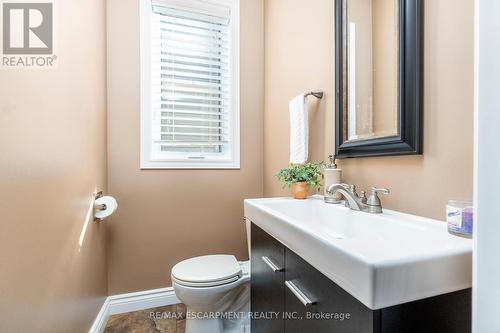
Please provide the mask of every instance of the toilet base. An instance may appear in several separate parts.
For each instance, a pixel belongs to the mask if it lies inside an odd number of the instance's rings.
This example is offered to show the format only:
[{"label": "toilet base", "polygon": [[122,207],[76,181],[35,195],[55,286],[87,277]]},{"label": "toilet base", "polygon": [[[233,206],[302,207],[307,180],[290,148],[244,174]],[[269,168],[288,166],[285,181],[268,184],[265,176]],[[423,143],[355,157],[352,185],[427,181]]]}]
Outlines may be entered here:
[{"label": "toilet base", "polygon": [[[218,319],[205,319],[188,317],[186,320],[186,324],[185,333],[222,333],[224,332],[223,328],[223,324],[222,320]],[[187,310],[189,314],[189,309],[187,309]]]},{"label": "toilet base", "polygon": [[[186,314],[186,328],[185,333],[250,333],[250,320],[249,316],[250,310],[250,300],[249,302],[250,285],[247,283],[240,288],[240,292],[231,307],[226,310],[225,314],[227,314],[226,319],[218,318],[204,318],[211,315],[211,313],[195,312],[187,305]],[[231,314],[236,315],[235,317],[230,317]]]},{"label": "toilet base", "polygon": [[[202,314],[198,319],[187,307],[187,313],[189,314],[186,319],[186,324],[185,333],[250,333],[250,321],[248,317],[242,319],[233,320],[229,319],[208,319],[202,318]],[[248,316],[249,308],[248,311],[244,311],[244,313]],[[242,314],[243,310],[248,310],[246,309],[242,309]]]},{"label": "toilet base", "polygon": [[205,319],[201,313],[198,318],[194,313],[190,311],[189,306],[186,310],[188,315],[186,317],[186,329],[185,333],[250,333],[250,318],[247,316],[250,311],[250,303],[247,303],[239,310],[240,316],[247,315],[236,319],[220,319],[216,318],[212,319]]}]

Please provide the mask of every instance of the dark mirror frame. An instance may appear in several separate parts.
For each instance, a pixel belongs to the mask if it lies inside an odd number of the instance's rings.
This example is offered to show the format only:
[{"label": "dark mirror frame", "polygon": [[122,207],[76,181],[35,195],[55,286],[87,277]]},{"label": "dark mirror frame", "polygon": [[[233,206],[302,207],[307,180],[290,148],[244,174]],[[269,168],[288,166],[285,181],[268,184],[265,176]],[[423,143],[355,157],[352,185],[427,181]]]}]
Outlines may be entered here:
[{"label": "dark mirror frame", "polygon": [[346,0],[335,0],[335,50],[336,62],[335,66],[336,102],[335,108],[336,154],[340,158],[423,154],[423,148],[423,8],[423,0],[399,0],[399,52],[398,117],[398,135],[394,136],[346,142],[347,118],[347,92],[344,77],[347,66],[346,60],[345,39],[346,16],[345,9]]}]

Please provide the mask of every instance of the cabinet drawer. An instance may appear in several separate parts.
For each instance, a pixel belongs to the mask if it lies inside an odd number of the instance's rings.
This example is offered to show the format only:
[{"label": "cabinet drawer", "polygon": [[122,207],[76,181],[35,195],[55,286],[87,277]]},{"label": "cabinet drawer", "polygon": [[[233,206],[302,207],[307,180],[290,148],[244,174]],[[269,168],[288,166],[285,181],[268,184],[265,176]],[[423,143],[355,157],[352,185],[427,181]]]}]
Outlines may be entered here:
[{"label": "cabinet drawer", "polygon": [[252,318],[252,333],[284,333],[284,322],[281,315],[284,311],[284,276],[285,254],[285,248],[282,244],[252,223],[251,232],[251,311],[262,316]]},{"label": "cabinet drawer", "polygon": [[374,333],[374,318],[377,314],[366,307],[289,249],[285,249],[285,264],[286,268],[285,277],[286,282],[285,297],[285,308],[288,316],[297,314],[296,318],[289,317],[285,321],[285,333],[292,333],[312,332],[319,333],[325,332],[346,333]]}]

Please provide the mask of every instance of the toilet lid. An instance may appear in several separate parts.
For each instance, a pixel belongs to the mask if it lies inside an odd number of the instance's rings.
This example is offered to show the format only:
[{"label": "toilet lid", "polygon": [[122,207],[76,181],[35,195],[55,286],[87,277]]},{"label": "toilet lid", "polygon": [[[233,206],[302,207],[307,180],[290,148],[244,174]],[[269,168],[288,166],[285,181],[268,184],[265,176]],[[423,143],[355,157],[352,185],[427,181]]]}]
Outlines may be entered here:
[{"label": "toilet lid", "polygon": [[172,270],[172,275],[175,279],[191,283],[204,283],[217,282],[225,280],[232,280],[242,275],[242,268],[234,256],[230,255],[208,255],[185,260],[175,265]]}]

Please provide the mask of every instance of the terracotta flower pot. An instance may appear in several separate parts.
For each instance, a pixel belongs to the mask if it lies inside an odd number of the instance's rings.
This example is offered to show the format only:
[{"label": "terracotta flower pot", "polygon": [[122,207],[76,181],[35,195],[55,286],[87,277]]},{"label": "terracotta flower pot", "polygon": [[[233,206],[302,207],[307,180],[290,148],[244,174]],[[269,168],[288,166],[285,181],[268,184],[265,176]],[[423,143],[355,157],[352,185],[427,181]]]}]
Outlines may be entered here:
[{"label": "terracotta flower pot", "polygon": [[297,183],[293,183],[291,188],[292,194],[295,199],[306,199],[309,191],[309,187],[307,183],[305,182],[301,182]]}]

